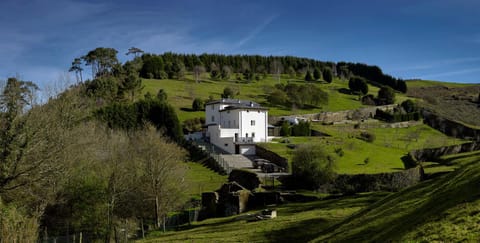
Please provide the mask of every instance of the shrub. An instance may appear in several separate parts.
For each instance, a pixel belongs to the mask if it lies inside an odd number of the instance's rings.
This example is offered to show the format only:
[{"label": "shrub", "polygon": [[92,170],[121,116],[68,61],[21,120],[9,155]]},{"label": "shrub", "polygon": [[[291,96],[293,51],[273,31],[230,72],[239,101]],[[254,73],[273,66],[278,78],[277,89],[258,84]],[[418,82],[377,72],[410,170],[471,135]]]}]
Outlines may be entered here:
[{"label": "shrub", "polygon": [[244,170],[237,169],[233,169],[235,170],[232,170],[228,178],[229,183],[230,182],[234,181],[246,188],[246,189],[251,190],[258,188],[260,184],[260,179],[259,179],[257,174],[253,172]]},{"label": "shrub", "polygon": [[234,95],[235,93],[233,89],[229,87],[225,87],[221,96],[223,98],[234,98]]},{"label": "shrub", "polygon": [[370,143],[374,142],[376,138],[375,134],[368,132],[362,132],[360,135],[359,139],[363,140]]},{"label": "shrub", "polygon": [[342,148],[337,148],[336,147],[335,152],[339,157],[343,157],[344,156],[344,152]]},{"label": "shrub", "polygon": [[199,111],[204,110],[204,104],[203,100],[199,98],[195,98],[192,104],[192,109],[195,111]]},{"label": "shrub", "polygon": [[309,189],[318,189],[321,185],[333,182],[336,176],[335,169],[336,165],[334,159],[325,152],[324,148],[318,145],[299,145],[294,152],[292,162],[292,175],[294,178],[295,183],[297,183],[297,187]]}]

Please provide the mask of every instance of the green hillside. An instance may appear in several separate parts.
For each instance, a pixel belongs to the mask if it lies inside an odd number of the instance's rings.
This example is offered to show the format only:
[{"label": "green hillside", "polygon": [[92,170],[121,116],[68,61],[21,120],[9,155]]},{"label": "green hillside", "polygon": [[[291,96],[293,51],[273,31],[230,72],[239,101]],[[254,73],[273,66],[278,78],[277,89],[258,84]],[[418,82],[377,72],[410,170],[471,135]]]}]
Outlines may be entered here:
[{"label": "green hillside", "polygon": [[[287,84],[289,82],[300,84],[306,84],[305,80],[295,79],[291,79],[284,75],[281,77],[280,82],[269,76],[265,79],[258,81],[249,82],[221,81],[215,81],[205,78],[199,83],[195,83],[190,74],[183,80],[164,79],[160,80],[152,79],[143,79],[144,93],[149,92],[156,95],[160,89],[164,89],[168,95],[168,101],[176,108],[180,121],[192,118],[204,116],[204,112],[198,111],[191,111],[192,103],[195,98],[208,99],[210,95],[215,99],[220,99],[224,88],[229,86],[240,93],[234,98],[252,100],[261,104],[269,108],[269,115],[275,116],[295,114],[299,114],[316,113],[324,111],[334,111],[349,110],[364,107],[359,100],[358,96],[341,93],[340,89],[348,89],[348,80],[334,79],[333,83],[319,82],[311,82],[310,84],[314,85],[328,92],[329,98],[328,104],[301,109],[293,107],[280,107],[270,106],[266,99],[266,95],[272,88],[277,83]],[[379,88],[374,86],[369,85],[369,94],[377,95]],[[400,102],[406,99],[405,94],[396,93],[396,101]]]},{"label": "green hillside", "polygon": [[459,163],[464,164],[461,168],[451,173],[430,181],[425,181],[418,185],[387,197],[379,201],[358,213],[348,218],[333,228],[322,232],[314,241],[323,242],[328,241],[357,242],[368,241],[383,242],[391,240],[400,241],[441,241],[452,242],[467,241],[474,242],[480,239],[480,194],[479,190],[480,182],[480,152],[463,155],[459,154],[451,158],[453,163]]},{"label": "green hillside", "polygon": [[323,242],[359,242],[418,241],[441,241],[454,242],[463,241],[474,242],[480,238],[480,193],[478,189],[480,185],[480,152],[465,154],[448,157],[453,163],[462,167],[449,174],[423,182],[418,185],[396,193],[374,193],[362,194],[334,199],[325,199],[307,203],[296,203],[280,205],[276,208],[278,212],[278,218],[272,220],[253,222],[247,222],[248,214],[224,218],[210,219],[195,223],[177,231],[164,233],[154,231],[144,242],[291,242],[304,242],[308,241]]}]

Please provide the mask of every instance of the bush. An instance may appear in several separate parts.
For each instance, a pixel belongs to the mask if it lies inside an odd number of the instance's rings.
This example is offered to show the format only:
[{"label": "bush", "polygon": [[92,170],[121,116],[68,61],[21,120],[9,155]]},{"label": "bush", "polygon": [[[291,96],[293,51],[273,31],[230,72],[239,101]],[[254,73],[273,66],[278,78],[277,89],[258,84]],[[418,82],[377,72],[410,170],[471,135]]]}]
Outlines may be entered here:
[{"label": "bush", "polygon": [[280,136],[285,136],[287,137],[291,135],[291,129],[289,123],[286,121],[284,121],[281,126],[280,132]]},{"label": "bush", "polygon": [[336,147],[335,152],[339,157],[343,157],[344,156],[344,152],[342,148],[337,148]]},{"label": "bush", "polygon": [[235,93],[233,89],[229,87],[225,87],[221,96],[221,98],[234,98]]},{"label": "bush", "polygon": [[334,159],[325,152],[324,148],[318,145],[299,145],[294,152],[292,162],[292,175],[297,187],[308,189],[318,189],[321,185],[333,182],[336,176],[334,170],[336,166]]},{"label": "bush", "polygon": [[376,138],[375,134],[367,132],[362,132],[360,135],[359,139],[363,140],[370,143],[374,142]]},{"label": "bush", "polygon": [[394,91],[391,87],[387,86],[382,86],[378,92],[378,94],[377,98],[380,104],[380,105],[384,105],[393,104],[395,101],[395,95]]},{"label": "bush", "polygon": [[236,182],[244,187],[249,190],[253,190],[257,188],[260,184],[260,179],[259,179],[257,174],[253,172],[244,170],[237,169],[233,169],[235,170],[232,170],[228,178],[229,183],[230,182],[234,181]]},{"label": "bush", "polygon": [[204,110],[204,104],[203,100],[199,98],[195,98],[192,104],[192,109],[195,111],[199,111]]}]

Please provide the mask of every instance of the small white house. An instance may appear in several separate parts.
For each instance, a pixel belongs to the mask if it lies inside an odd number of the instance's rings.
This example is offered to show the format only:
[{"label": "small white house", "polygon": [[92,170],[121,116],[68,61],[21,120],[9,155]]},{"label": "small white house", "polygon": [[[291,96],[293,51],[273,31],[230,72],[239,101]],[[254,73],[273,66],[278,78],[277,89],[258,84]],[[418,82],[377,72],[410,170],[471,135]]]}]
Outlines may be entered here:
[{"label": "small white house", "polygon": [[213,101],[206,103],[205,108],[206,113],[205,124],[207,128],[206,135],[210,142],[220,148],[232,154],[236,154],[255,155],[255,142],[266,142],[268,137],[268,109],[261,106],[257,103],[249,101],[233,99],[220,99],[222,100]]}]

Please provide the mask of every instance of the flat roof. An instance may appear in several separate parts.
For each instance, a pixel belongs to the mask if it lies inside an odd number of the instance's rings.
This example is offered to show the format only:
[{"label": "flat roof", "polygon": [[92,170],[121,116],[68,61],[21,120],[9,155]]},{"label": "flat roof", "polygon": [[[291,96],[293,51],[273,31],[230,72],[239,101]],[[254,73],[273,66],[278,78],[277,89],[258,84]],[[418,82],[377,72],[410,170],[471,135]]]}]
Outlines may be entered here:
[{"label": "flat roof", "polygon": [[264,110],[268,109],[261,106],[261,105],[255,102],[247,100],[233,99],[222,99],[218,100],[212,101],[206,103],[206,105],[215,104],[222,104],[231,105],[232,108],[229,109],[238,109],[249,108],[266,109]]}]

